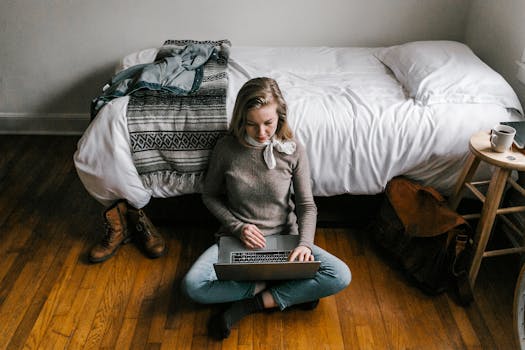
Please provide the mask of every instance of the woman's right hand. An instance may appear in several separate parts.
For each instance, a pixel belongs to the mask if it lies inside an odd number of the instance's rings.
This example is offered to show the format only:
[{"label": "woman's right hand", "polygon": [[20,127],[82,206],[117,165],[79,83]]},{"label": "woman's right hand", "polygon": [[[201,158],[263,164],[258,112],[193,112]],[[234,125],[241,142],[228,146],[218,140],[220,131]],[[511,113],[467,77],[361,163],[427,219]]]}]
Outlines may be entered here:
[{"label": "woman's right hand", "polygon": [[263,233],[259,230],[257,226],[252,224],[245,224],[242,228],[240,235],[240,239],[244,244],[248,248],[253,249],[260,248],[264,248],[266,243]]}]

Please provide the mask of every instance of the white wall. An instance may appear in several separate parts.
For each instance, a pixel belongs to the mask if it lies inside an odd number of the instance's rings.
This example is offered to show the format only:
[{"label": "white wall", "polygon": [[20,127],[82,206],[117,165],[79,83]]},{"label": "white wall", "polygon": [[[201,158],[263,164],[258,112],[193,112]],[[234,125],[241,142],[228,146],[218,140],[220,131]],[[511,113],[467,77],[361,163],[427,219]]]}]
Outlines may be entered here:
[{"label": "white wall", "polygon": [[465,41],[476,53],[480,58],[505,77],[519,95],[522,105],[525,106],[525,86],[516,79],[518,67],[515,62],[520,59],[525,48],[525,0],[473,0],[469,11],[466,29]]},{"label": "white wall", "polygon": [[230,39],[234,45],[300,46],[380,46],[421,39],[442,39],[463,40],[465,22],[470,0],[269,0],[261,1],[237,0],[88,0],[1,0],[0,5],[0,126],[16,129],[21,125],[42,123],[60,125],[66,128],[78,128],[89,112],[90,100],[100,92],[100,88],[111,76],[115,63],[124,55],[143,48],[159,46],[165,39]]}]

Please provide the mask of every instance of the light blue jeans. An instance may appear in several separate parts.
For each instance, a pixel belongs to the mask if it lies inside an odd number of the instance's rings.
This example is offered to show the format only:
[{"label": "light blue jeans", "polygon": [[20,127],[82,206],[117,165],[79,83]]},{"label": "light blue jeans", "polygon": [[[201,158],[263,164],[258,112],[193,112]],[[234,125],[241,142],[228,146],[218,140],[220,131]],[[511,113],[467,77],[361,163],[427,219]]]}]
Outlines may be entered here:
[{"label": "light blue jeans", "polygon": [[[315,259],[321,261],[320,269],[312,279],[277,281],[268,288],[277,304],[281,310],[293,305],[311,301],[337,293],[349,285],[351,278],[351,273],[348,267],[344,262],[317,246],[313,246],[312,251]],[[255,291],[256,281],[226,281],[218,280],[213,265],[218,259],[218,245],[214,244],[203,253],[192,266],[182,281],[182,289],[191,299],[199,303],[206,304],[230,302],[253,297]]]}]

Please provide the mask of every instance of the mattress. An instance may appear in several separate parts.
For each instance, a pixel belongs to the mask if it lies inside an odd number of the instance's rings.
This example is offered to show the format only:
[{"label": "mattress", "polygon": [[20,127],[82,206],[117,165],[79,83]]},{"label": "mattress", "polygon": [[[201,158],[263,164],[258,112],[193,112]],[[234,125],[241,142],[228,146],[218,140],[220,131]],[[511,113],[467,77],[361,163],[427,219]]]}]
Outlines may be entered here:
[{"label": "mattress", "polygon": [[[258,76],[272,77],[277,81],[288,104],[288,119],[297,139],[305,145],[310,162],[313,194],[317,196],[376,194],[382,192],[390,179],[401,174],[422,184],[434,187],[445,195],[450,194],[468,154],[469,137],[480,130],[488,130],[501,121],[519,120],[521,106],[515,105],[506,106],[492,101],[485,103],[455,100],[451,103],[424,104],[414,98],[394,70],[378,58],[385,48],[275,47],[235,47],[231,48],[228,69],[227,117],[230,118],[237,92],[245,81]],[[198,192],[198,188],[186,187],[168,183],[150,187],[144,185],[132,161],[126,119],[127,97],[120,97],[105,105],[80,139],[74,158],[79,176],[90,194],[105,205],[122,198],[138,208],[145,206],[152,197],[169,197]],[[121,70],[140,63],[152,62],[158,49],[151,48],[125,56],[117,69]],[[488,169],[482,169],[478,177],[487,176]]]}]

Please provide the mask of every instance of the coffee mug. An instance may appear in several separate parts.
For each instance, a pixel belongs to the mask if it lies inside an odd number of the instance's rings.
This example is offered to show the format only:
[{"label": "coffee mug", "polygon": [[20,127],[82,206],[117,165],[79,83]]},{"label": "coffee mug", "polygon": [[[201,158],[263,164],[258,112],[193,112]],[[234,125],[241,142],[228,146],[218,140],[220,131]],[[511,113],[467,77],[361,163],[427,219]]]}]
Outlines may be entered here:
[{"label": "coffee mug", "polygon": [[510,149],[513,142],[516,131],[515,129],[507,125],[497,125],[491,130],[490,141],[492,150],[496,152],[502,153]]}]

